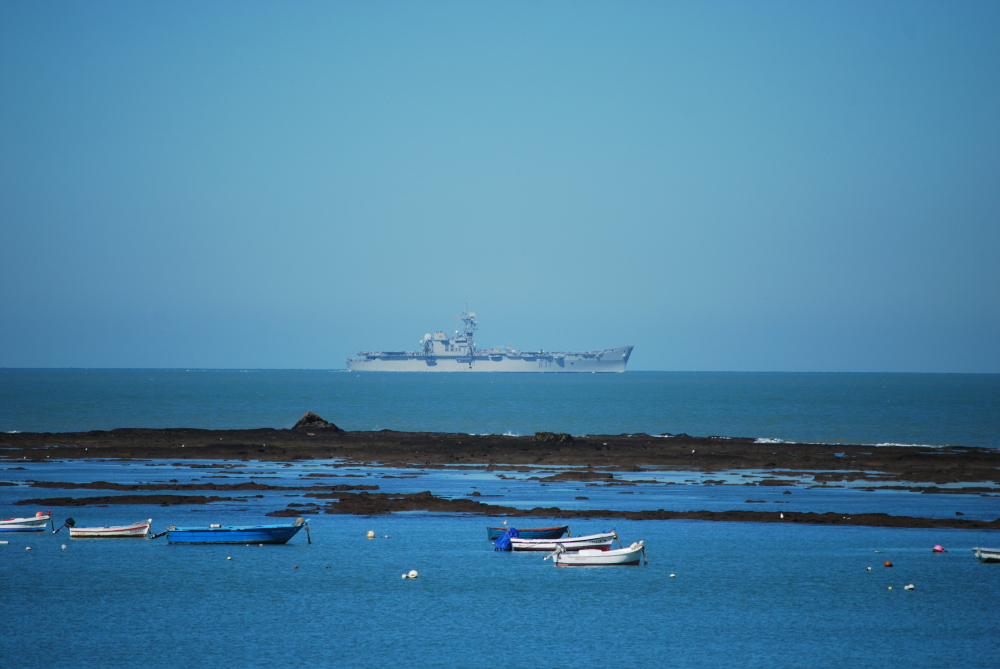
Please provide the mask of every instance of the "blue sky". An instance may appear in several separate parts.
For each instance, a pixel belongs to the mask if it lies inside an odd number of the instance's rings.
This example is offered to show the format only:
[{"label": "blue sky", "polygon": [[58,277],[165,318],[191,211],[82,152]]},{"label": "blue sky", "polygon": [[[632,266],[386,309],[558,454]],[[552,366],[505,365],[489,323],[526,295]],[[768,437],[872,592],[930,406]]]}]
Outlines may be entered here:
[{"label": "blue sky", "polygon": [[480,344],[569,351],[635,344],[630,370],[1000,371],[1000,4],[971,2],[703,3],[41,3],[1,2],[0,27],[0,366],[335,368],[358,349],[412,348],[425,332],[451,327],[465,302],[480,315]]}]

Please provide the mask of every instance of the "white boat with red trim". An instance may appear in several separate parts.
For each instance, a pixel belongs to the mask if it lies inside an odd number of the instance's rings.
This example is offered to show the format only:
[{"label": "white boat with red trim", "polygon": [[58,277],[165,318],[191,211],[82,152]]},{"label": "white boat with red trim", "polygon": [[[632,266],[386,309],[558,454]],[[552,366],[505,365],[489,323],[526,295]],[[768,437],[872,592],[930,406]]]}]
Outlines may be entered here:
[{"label": "white boat with red trim", "polygon": [[127,538],[131,537],[142,538],[148,537],[150,530],[151,518],[146,521],[137,521],[129,525],[113,526],[87,527],[76,527],[68,523],[73,519],[68,519],[67,524],[71,538]]},{"label": "white boat with red trim", "polygon": [[547,559],[552,558],[555,566],[601,566],[624,565],[639,565],[641,560],[646,563],[644,543],[641,541],[632,544],[628,547],[615,550],[598,550],[586,549],[573,552],[568,552],[560,546],[552,553],[544,558]]},{"label": "white boat with red trim", "polygon": [[600,551],[610,551],[612,542],[618,538],[615,531],[595,534],[557,539],[523,539],[516,537],[510,538],[511,550],[516,551],[554,551],[558,546],[562,546],[564,551],[577,551],[585,549]]},{"label": "white boat with red trim", "polygon": [[37,512],[34,517],[18,518],[11,518],[0,520],[0,531],[44,531],[50,520],[50,512]]}]

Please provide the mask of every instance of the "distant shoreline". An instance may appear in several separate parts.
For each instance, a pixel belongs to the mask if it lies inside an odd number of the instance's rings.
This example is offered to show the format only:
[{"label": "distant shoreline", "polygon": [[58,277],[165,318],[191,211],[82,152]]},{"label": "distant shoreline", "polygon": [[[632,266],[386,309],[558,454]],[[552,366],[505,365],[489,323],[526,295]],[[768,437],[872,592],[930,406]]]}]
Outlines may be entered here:
[{"label": "distant shoreline", "polygon": [[821,473],[823,481],[874,478],[884,483],[935,485],[978,482],[1000,484],[1000,449],[971,447],[882,446],[793,443],[758,443],[754,438],[632,435],[590,435],[583,437],[541,432],[531,436],[473,435],[459,433],[376,431],[342,431],[335,428],[315,428],[228,430],[208,430],[188,428],[138,429],[60,433],[0,433],[0,461],[92,458],[159,459],[222,459],[279,461],[331,459],[393,467],[464,466],[500,468],[511,467],[584,467],[612,472],[640,472],[647,468],[706,471],[773,470]]}]

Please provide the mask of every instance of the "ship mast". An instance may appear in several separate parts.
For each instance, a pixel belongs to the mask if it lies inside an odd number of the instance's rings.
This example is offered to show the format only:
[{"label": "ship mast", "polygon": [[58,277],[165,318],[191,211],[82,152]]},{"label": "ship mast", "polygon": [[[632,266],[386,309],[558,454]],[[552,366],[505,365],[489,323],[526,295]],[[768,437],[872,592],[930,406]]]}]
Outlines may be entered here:
[{"label": "ship mast", "polygon": [[467,303],[459,317],[463,322],[463,334],[467,341],[467,356],[470,363],[475,356],[474,331],[477,329],[478,323],[474,312],[468,312]]}]

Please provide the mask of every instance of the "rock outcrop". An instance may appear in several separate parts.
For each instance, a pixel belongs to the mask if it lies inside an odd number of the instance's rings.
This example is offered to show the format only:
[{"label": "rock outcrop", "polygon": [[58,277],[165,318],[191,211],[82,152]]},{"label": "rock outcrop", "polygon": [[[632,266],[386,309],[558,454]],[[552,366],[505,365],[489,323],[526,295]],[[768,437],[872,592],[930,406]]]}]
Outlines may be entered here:
[{"label": "rock outcrop", "polygon": [[342,430],[334,424],[327,421],[311,411],[307,411],[294,426],[292,430],[309,431],[322,430],[328,432],[341,432]]}]

